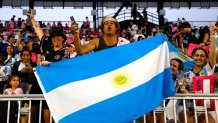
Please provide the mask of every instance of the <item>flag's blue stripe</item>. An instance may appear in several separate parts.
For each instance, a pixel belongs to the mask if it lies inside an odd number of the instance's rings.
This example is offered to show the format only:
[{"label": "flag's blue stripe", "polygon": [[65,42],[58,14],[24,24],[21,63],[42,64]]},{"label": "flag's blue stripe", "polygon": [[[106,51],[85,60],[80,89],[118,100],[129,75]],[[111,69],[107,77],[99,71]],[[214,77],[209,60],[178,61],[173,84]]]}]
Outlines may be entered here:
[{"label": "flag's blue stripe", "polygon": [[184,70],[191,70],[194,66],[194,62],[192,61],[187,61],[183,62],[184,66]]},{"label": "flag's blue stripe", "polygon": [[38,66],[36,67],[37,73],[39,76],[44,87],[46,92],[49,92],[54,89],[58,87],[75,81],[82,80],[101,75],[111,71],[115,70],[128,64],[138,59],[155,49],[166,41],[166,38],[163,34],[162,36],[158,36],[154,38],[147,39],[147,40],[134,43],[118,47],[107,49],[100,52],[93,53],[75,58],[62,61],[51,64],[48,66]]},{"label": "flag's blue stripe", "polygon": [[216,46],[218,50],[218,36],[216,39]]},{"label": "flag's blue stripe", "polygon": [[174,52],[172,51],[177,52],[182,52],[180,51],[169,41],[167,42],[168,44],[169,52]]},{"label": "flag's blue stripe", "polygon": [[88,107],[76,112],[69,115],[60,120],[60,123],[71,123],[69,122],[76,123],[128,123],[133,120],[154,109],[161,104],[163,99],[169,96],[170,96],[174,95],[174,91],[175,92],[171,75],[171,70],[168,68],[163,72],[158,75],[151,80],[146,83],[126,92],[123,93],[119,95],[108,99],[104,101],[100,102]]}]

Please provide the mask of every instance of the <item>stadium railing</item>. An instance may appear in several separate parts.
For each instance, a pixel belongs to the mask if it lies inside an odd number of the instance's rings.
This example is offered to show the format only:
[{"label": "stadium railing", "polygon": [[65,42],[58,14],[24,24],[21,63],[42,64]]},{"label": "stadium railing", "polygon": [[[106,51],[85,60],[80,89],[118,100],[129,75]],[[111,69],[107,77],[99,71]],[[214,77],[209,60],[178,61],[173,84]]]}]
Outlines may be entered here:
[{"label": "stadium railing", "polygon": [[[155,109],[154,109],[152,113],[154,117],[154,119],[156,119],[157,115],[158,114],[162,113],[164,117],[164,121],[165,123],[169,123],[170,121],[176,123],[180,120],[178,120],[177,107],[177,102],[178,100],[182,100],[184,105],[183,105],[185,117],[185,123],[187,123],[187,113],[185,112],[187,108],[186,105],[186,100],[192,100],[194,105],[193,104],[195,122],[197,123],[197,117],[199,113],[204,113],[206,117],[206,122],[208,123],[208,119],[207,117],[208,113],[207,108],[207,102],[210,100],[214,100],[214,108],[215,106],[214,114],[215,112],[214,118],[217,122],[218,120],[218,94],[177,94],[164,100],[162,104]],[[18,108],[16,114],[17,123],[21,123],[21,118],[24,114],[29,117],[28,118],[28,123],[32,122],[31,121],[31,105],[33,101],[39,101],[39,113],[38,115],[39,123],[41,122],[42,113],[43,109],[42,107],[42,103],[45,99],[43,95],[0,95],[0,103],[4,103],[7,105],[0,105],[2,106],[6,106],[5,109],[7,110],[2,110],[5,108],[0,108],[0,113],[5,114],[7,123],[10,123],[10,112],[12,107],[11,106],[12,102],[16,102]],[[204,99],[204,103],[202,106],[196,105],[196,101],[200,99]],[[25,101],[29,103],[29,107],[23,107],[22,103]],[[51,115],[50,117],[50,123],[54,122],[53,121]],[[134,120],[133,123],[138,123],[138,120]],[[144,115],[144,119],[146,119],[146,115]],[[144,123],[146,123],[146,120],[144,120]],[[156,123],[156,120],[153,122]]]}]

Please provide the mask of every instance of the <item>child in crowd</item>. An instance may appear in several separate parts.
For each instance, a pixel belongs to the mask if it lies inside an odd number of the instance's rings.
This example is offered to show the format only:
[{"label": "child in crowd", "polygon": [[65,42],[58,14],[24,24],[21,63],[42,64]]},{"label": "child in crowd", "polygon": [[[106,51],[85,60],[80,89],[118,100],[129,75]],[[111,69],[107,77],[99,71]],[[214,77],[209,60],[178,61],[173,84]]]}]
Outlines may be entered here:
[{"label": "child in crowd", "polygon": [[67,44],[67,48],[69,53],[70,53],[70,58],[72,58],[76,57],[77,53],[75,52],[75,48],[74,44]]},{"label": "child in crowd", "polygon": [[[11,95],[15,94],[16,95],[23,94],[23,90],[19,87],[20,84],[20,80],[19,76],[15,75],[13,75],[9,77],[8,82],[6,86],[6,89],[4,91],[4,95]],[[15,123],[17,122],[18,110],[18,105],[17,101],[11,101],[10,106],[10,118],[9,122],[11,123]],[[7,104],[6,104],[4,109],[2,109],[6,111],[8,109],[5,107],[8,107]]]},{"label": "child in crowd", "polygon": [[9,86],[4,90],[4,94],[8,95],[17,94],[23,94],[23,91],[20,87],[19,89],[20,80],[19,76],[15,75],[11,75],[13,76],[9,77],[7,86]]}]

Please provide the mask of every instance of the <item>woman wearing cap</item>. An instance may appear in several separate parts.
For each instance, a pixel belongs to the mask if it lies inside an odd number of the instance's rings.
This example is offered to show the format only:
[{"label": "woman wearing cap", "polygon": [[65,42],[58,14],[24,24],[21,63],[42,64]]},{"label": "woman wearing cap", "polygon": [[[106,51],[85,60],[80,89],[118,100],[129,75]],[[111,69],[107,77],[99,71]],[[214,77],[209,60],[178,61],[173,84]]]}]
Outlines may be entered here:
[{"label": "woman wearing cap", "polygon": [[[107,17],[102,20],[101,28],[102,26],[103,36],[100,38],[93,38],[93,40],[90,40],[88,44],[82,45],[80,44],[79,31],[78,26],[75,22],[71,23],[71,29],[74,35],[75,43],[76,52],[79,54],[85,54],[93,51],[97,51],[113,47],[117,46],[119,43],[118,35],[119,29],[119,24],[117,20],[111,17]],[[129,43],[128,41],[127,43]]]},{"label": "woman wearing cap", "polygon": [[72,58],[76,57],[77,53],[75,52],[75,48],[74,44],[67,44],[66,47],[68,49],[70,56],[70,58]]},{"label": "woman wearing cap", "polygon": [[[27,15],[31,21],[35,30],[36,33],[40,41],[41,49],[43,53],[44,57],[45,56],[43,61],[41,61],[40,65],[47,65],[51,63],[52,62],[54,62],[62,60],[69,58],[69,53],[67,49],[65,48],[64,43],[66,39],[66,37],[63,33],[62,31],[58,30],[54,30],[51,32],[49,37],[47,41],[46,38],[46,37],[43,32],[43,31],[37,23],[35,19],[34,18],[33,14],[30,12],[28,12]],[[46,104],[44,103],[43,102],[44,112],[44,119],[46,123],[50,121],[50,112]]]},{"label": "woman wearing cap", "polygon": [[44,35],[43,31],[37,23],[35,19],[34,18],[33,14],[28,12],[27,15],[30,19],[32,23],[36,33],[37,34],[41,44],[41,48],[44,56],[45,56],[44,60],[41,63],[41,65],[48,65],[49,63],[59,61],[64,59],[69,58],[69,53],[67,49],[65,48],[64,43],[66,39],[66,37],[61,30],[55,29],[52,30],[48,39],[49,40],[46,40]]}]

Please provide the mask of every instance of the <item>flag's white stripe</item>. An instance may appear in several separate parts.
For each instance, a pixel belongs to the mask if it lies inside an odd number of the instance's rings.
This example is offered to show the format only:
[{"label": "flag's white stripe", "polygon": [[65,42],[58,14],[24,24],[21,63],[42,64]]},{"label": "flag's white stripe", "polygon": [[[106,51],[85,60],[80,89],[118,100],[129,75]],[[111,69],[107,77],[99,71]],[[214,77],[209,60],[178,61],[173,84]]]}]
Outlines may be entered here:
[{"label": "flag's white stripe", "polygon": [[[164,71],[164,69],[169,67],[169,59],[165,60],[169,55],[168,50],[167,43],[163,43],[163,44],[143,57],[123,67],[108,73],[95,77],[85,80],[74,82],[60,87],[53,90],[46,95],[51,99],[47,102],[52,104],[52,108],[51,106],[50,109],[56,112],[55,120],[59,120],[68,115],[72,113],[94,104],[122,93],[138,86],[148,81],[158,74]],[[121,72],[126,73],[130,78],[130,83],[124,88],[115,87],[112,83],[111,78],[116,74]],[[62,97],[66,94],[67,96]]]},{"label": "flag's white stripe", "polygon": [[[210,79],[204,79],[203,82],[203,92],[201,93],[210,94],[210,85],[211,87],[210,83]],[[210,100],[205,100],[206,105],[209,109],[210,107]]]}]

